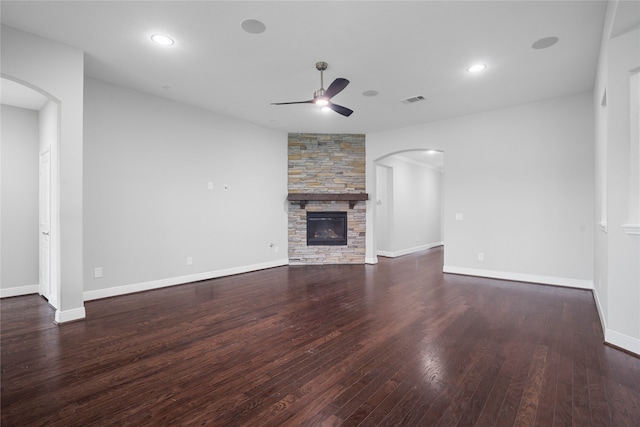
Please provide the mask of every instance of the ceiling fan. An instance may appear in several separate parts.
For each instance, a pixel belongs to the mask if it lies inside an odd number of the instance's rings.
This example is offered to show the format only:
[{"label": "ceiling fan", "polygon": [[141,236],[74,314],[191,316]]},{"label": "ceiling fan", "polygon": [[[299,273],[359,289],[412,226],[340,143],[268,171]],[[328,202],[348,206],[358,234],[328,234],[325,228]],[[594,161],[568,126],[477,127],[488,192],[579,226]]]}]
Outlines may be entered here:
[{"label": "ceiling fan", "polygon": [[304,104],[309,103],[324,106],[346,117],[350,116],[354,112],[351,109],[332,103],[330,99],[339,93],[350,83],[349,80],[342,78],[336,78],[326,90],[323,88],[323,71],[327,69],[328,65],[326,62],[316,62],[316,68],[319,72],[320,70],[321,88],[314,92],[313,99],[305,101],[274,103],[272,105]]}]

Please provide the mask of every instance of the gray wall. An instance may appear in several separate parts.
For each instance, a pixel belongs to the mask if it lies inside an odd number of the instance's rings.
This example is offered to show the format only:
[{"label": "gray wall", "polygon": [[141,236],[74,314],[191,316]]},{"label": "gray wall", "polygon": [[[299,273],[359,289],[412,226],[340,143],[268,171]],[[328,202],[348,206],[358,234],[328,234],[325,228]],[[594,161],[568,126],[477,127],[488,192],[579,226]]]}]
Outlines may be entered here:
[{"label": "gray wall", "polygon": [[0,171],[1,175],[0,204],[1,208],[0,219],[1,248],[0,255],[0,288],[5,289],[26,287],[31,292],[36,292],[39,281],[39,249],[38,218],[39,190],[38,169],[39,119],[37,111],[5,105],[1,105],[1,129],[0,144],[1,160]]},{"label": "gray wall", "polygon": [[[393,152],[412,149],[436,149],[445,152],[446,170],[444,177],[444,219],[445,271],[591,288],[592,284],[593,240],[593,115],[590,92],[433,123],[367,135],[367,192],[375,193],[375,161]],[[367,218],[367,257],[374,255],[374,222]],[[484,253],[484,261],[478,261],[478,252]],[[456,214],[463,214],[463,221],[456,220]]]},{"label": "gray wall", "polygon": [[[180,283],[287,263],[287,134],[253,125],[192,107],[93,80],[88,78],[85,83],[84,184],[85,299],[89,299]],[[95,268],[102,268],[102,278],[95,278]],[[192,265],[187,265],[187,258],[192,258]]]}]

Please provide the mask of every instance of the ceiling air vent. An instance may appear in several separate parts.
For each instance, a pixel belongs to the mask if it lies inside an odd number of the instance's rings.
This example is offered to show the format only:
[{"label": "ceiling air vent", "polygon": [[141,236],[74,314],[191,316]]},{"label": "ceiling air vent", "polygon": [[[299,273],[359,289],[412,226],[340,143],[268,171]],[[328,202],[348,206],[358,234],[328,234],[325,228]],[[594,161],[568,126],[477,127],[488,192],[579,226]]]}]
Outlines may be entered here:
[{"label": "ceiling air vent", "polygon": [[402,102],[405,104],[410,104],[418,102],[423,101],[426,99],[424,96],[414,96],[416,97],[411,97],[403,100]]}]

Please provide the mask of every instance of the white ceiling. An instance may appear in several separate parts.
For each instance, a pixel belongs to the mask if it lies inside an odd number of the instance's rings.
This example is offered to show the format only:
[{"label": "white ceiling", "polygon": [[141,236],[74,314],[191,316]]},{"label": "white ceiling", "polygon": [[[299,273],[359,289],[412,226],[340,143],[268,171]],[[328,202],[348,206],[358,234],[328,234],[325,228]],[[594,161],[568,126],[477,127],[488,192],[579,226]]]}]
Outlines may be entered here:
[{"label": "white ceiling", "polygon": [[[603,1],[267,1],[101,1],[1,1],[1,23],[83,50],[87,76],[288,132],[369,133],[592,90],[606,5]],[[337,76],[349,79],[352,83],[332,100],[356,111],[349,119],[335,113],[320,113],[314,105],[272,106],[271,102],[309,100],[320,86],[319,72],[314,68],[317,61],[328,61],[329,67],[325,73],[325,89]],[[263,34],[248,34],[239,25],[248,18],[261,20],[267,27]],[[172,36],[176,42],[171,48],[150,43],[149,35],[160,32]],[[530,47],[537,39],[558,36],[559,42],[548,49],[536,50]],[[489,65],[485,72],[474,76],[464,71],[468,65],[479,61]],[[427,100],[407,105],[401,100],[422,95]],[[367,89],[379,92],[376,97],[362,96]]]}]

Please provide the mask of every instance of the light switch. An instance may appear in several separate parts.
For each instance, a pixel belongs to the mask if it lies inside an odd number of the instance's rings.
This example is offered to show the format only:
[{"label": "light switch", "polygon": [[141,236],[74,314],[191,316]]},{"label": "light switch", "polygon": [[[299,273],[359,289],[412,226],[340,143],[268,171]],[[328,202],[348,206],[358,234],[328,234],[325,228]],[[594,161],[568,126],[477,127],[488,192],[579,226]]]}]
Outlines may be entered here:
[{"label": "light switch", "polygon": [[456,213],[455,217],[457,221],[463,221],[463,213]]}]

